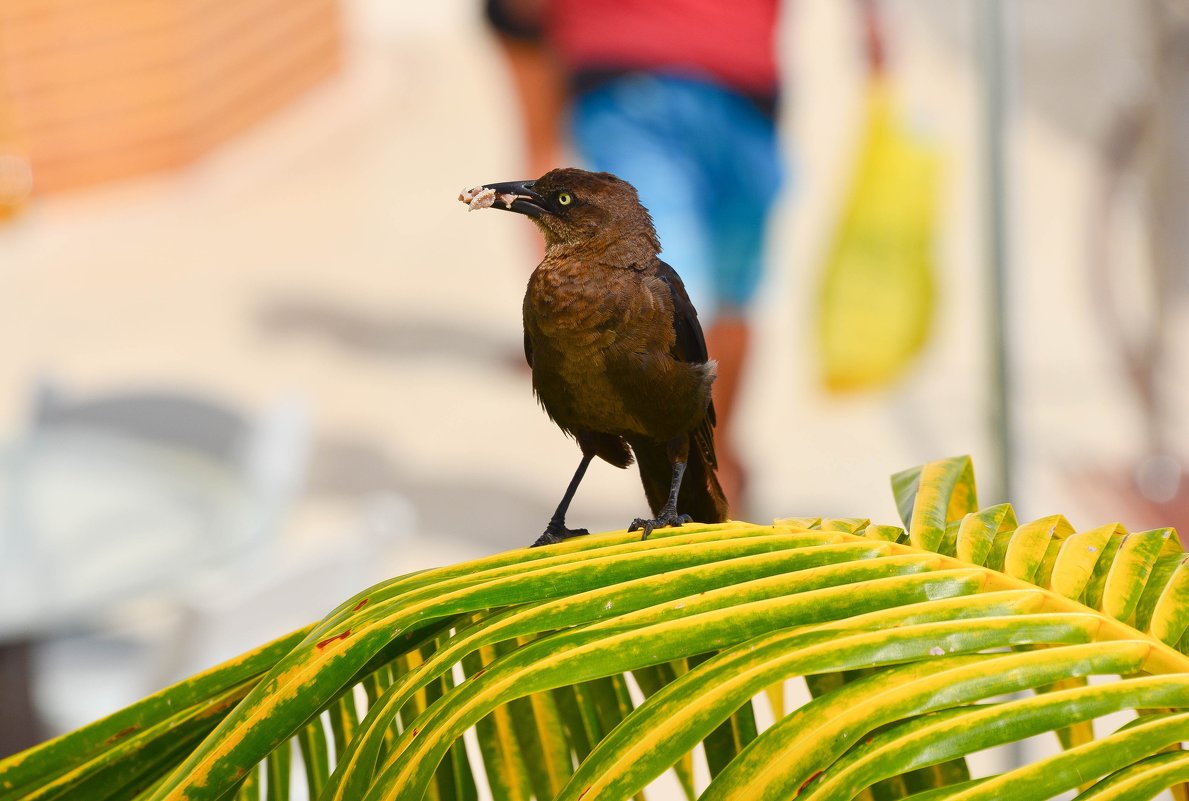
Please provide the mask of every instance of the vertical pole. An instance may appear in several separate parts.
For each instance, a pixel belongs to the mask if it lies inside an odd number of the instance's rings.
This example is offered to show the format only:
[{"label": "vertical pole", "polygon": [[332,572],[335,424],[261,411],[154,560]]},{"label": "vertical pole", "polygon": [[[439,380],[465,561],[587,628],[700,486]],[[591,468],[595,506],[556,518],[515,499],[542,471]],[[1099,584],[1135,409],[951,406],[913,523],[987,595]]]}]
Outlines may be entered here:
[{"label": "vertical pole", "polygon": [[988,274],[988,334],[990,342],[990,438],[996,454],[996,471],[989,496],[997,501],[1016,501],[1012,482],[1014,456],[1011,400],[1012,356],[1006,320],[1008,292],[1009,242],[1007,226],[1006,129],[1007,105],[1005,52],[1006,0],[979,0],[977,18],[982,59],[983,136],[985,193],[984,202],[987,270]]},{"label": "vertical pole", "polygon": [[[989,423],[992,446],[996,453],[996,470],[990,495],[982,501],[1016,501],[1013,484],[1013,426],[1011,402],[1012,355],[1007,324],[1009,245],[1007,222],[1007,133],[1006,60],[1005,53],[1006,3],[1011,0],[978,0],[977,20],[982,66],[984,202],[988,297],[988,329],[990,364]],[[1024,765],[1029,762],[1020,743],[1013,742],[1004,748],[1005,771]]]}]

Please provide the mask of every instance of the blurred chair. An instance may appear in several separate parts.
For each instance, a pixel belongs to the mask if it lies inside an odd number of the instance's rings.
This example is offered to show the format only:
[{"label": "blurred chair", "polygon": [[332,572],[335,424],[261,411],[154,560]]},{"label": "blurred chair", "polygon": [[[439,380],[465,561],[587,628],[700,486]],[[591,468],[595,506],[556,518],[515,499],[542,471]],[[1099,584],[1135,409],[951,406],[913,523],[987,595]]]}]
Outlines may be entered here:
[{"label": "blurred chair", "polygon": [[407,536],[416,529],[414,506],[402,496],[378,492],[361,500],[350,523],[286,548],[270,561],[268,569],[232,582],[213,574],[190,588],[179,607],[177,634],[167,648],[161,650],[152,674],[155,687],[172,683],[246,651],[318,619],[361,590],[391,576],[392,554],[398,564],[404,561],[399,555],[408,547]]},{"label": "blurred chair", "polygon": [[[301,404],[288,399],[254,418],[210,398],[173,391],[122,392],[79,398],[45,383],[36,390],[28,430],[0,455],[0,680],[1,754],[38,740],[37,721],[13,717],[28,711],[26,680],[63,673],[49,666],[31,649],[71,635],[70,668],[77,683],[87,669],[114,660],[141,668],[141,682],[154,683],[153,668],[161,659],[146,659],[146,649],[162,632],[138,636],[134,628],[113,639],[112,623],[135,604],[161,609],[188,607],[196,586],[238,586],[276,562],[278,533],[303,476],[309,440],[307,416]],[[85,681],[80,684],[102,712],[104,695],[120,697],[98,682]],[[53,687],[37,695],[54,704]]]}]

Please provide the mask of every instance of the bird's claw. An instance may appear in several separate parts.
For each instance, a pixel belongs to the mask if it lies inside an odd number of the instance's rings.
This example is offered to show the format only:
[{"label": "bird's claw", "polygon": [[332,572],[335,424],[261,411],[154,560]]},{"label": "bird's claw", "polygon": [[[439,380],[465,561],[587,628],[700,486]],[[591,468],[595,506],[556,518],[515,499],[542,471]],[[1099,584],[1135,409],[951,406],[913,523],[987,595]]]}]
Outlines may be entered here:
[{"label": "bird's claw", "polygon": [[560,525],[550,524],[542,534],[530,547],[537,547],[559,543],[571,537],[588,535],[588,529],[570,529]]},{"label": "bird's claw", "polygon": [[663,511],[658,517],[650,519],[637,518],[628,526],[628,531],[632,532],[643,529],[642,540],[647,539],[654,529],[668,526],[679,527],[686,523],[693,521],[689,515]]}]

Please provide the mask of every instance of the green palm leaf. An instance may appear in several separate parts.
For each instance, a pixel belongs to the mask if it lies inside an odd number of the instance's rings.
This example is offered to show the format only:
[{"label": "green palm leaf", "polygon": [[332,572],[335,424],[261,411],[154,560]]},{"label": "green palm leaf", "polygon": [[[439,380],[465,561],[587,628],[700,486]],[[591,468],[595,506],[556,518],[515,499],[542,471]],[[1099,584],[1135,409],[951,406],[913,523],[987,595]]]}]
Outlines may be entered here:
[{"label": "green palm leaf", "polygon": [[[688,796],[709,799],[912,799],[1041,798],[1080,788],[1085,799],[1146,798],[1189,777],[1189,759],[1176,749],[1189,735],[1189,660],[1184,653],[1189,617],[1189,569],[1176,534],[1167,528],[1131,534],[1116,523],[1079,533],[1059,514],[1020,524],[1006,503],[978,510],[970,460],[958,457],[895,475],[893,487],[906,529],[861,519],[786,519],[769,526],[735,523],[659,530],[645,543],[626,531],[578,539],[545,549],[523,550],[393,579],[347,601],[317,624],[173,687],[77,732],[0,762],[0,801],[67,798],[203,799],[289,797],[290,759],[301,759],[310,796],[327,801],[479,798],[476,777],[501,801],[623,799],[635,796],[671,768]],[[971,781],[963,760],[969,753],[1052,731],[1068,750],[1030,765]],[[788,680],[808,681],[815,698],[759,730],[752,709]],[[1094,740],[1092,721],[1126,709],[1144,713],[1134,724]],[[710,767],[710,786],[695,788],[692,754],[701,751]],[[480,748],[467,751],[462,735],[476,730]],[[1122,676],[1111,683],[1086,683],[1090,676]]]}]

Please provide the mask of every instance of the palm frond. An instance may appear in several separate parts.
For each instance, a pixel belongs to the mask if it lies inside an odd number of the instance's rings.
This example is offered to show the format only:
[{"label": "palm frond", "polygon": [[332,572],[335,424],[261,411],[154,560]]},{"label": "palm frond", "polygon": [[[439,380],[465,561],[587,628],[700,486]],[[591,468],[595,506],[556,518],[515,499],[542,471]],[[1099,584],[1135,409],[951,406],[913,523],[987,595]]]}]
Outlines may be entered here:
[{"label": "palm frond", "polygon": [[[1130,533],[1116,523],[1079,533],[1059,514],[1019,524],[1009,504],[978,509],[971,461],[965,457],[935,462],[892,477],[904,529],[859,519],[783,519],[770,526],[736,523],[659,530],[648,542],[624,531],[578,539],[547,548],[516,551],[386,581],[348,600],[317,624],[190,680],[70,735],[0,762],[0,800],[74,798],[202,799],[288,797],[291,759],[300,759],[311,797],[328,801],[478,798],[477,776],[496,799],[627,799],[672,768],[689,798],[722,799],[894,799],[1043,798],[1082,787],[1081,799],[1138,798],[1186,780],[1189,761],[1176,747],[1189,737],[1189,609],[1186,558],[1172,529]],[[1067,751],[1000,775],[971,780],[963,759],[972,752],[1048,732],[1059,733]],[[807,680],[815,698],[759,731],[752,700],[790,680]],[[1124,709],[1145,712],[1133,725],[1094,739],[1091,722]],[[696,788],[693,752],[704,751],[711,781]],[[468,752],[462,737],[473,728],[480,747]],[[1086,683],[1089,676],[1121,677],[1108,684]]]}]

